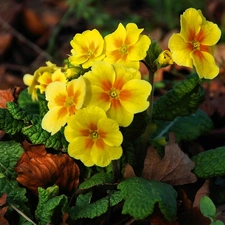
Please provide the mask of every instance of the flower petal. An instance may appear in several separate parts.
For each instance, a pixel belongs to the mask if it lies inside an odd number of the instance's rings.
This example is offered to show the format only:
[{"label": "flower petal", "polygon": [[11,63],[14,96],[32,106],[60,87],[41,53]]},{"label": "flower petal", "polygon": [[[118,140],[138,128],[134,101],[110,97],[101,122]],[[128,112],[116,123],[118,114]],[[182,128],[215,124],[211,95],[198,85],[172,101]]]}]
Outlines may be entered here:
[{"label": "flower petal", "polygon": [[42,120],[42,128],[46,130],[52,134],[50,135],[53,135],[58,132],[61,128],[63,126],[66,124],[69,114],[66,109],[65,107],[54,107],[46,113]]},{"label": "flower petal", "polygon": [[172,53],[172,58],[178,65],[190,67],[192,68],[193,67],[193,63],[191,57],[190,59],[190,54],[192,51],[192,46],[190,46],[190,44],[185,42],[183,38],[182,38],[180,34],[173,34],[169,40],[168,46]]},{"label": "flower petal", "polygon": [[83,163],[84,165],[89,167],[94,165],[94,163],[90,154],[91,153],[91,149],[93,144],[93,142],[90,138],[84,137],[77,137],[71,142],[70,143],[68,147],[68,154],[72,157],[76,159],[80,159]]},{"label": "flower petal", "polygon": [[135,80],[131,80],[124,85],[120,93],[120,102],[123,107],[128,111],[132,113],[138,113],[143,111],[147,109],[149,105],[148,97],[150,94],[152,89],[151,84],[147,82],[148,81],[133,79]]},{"label": "flower petal", "polygon": [[187,42],[191,42],[195,40],[195,37],[199,32],[201,28],[202,22],[202,18],[198,11],[199,10],[197,10],[193,8],[188,8],[181,16],[180,22],[181,24],[181,30],[180,34],[185,41]]},{"label": "flower petal", "polygon": [[212,79],[216,77],[219,73],[219,67],[216,65],[214,57],[210,54],[206,52],[195,51],[191,54],[192,60],[193,58],[193,63],[200,78]]},{"label": "flower petal", "polygon": [[111,119],[107,118],[103,118],[98,121],[98,130],[99,136],[103,139],[104,143],[110,146],[118,146],[122,144],[123,138],[122,134],[119,130],[119,126],[117,122]]},{"label": "flower petal", "polygon": [[141,33],[144,29],[138,29],[137,25],[134,23],[128,23],[126,26],[126,38],[124,43],[128,46],[132,46],[132,45],[136,44],[137,41],[138,43],[139,37]]},{"label": "flower petal", "polygon": [[109,118],[113,119],[114,120],[121,126],[126,127],[130,125],[133,119],[134,115],[134,114],[127,111],[117,99],[113,99],[111,103],[112,103],[110,109],[106,112]]}]

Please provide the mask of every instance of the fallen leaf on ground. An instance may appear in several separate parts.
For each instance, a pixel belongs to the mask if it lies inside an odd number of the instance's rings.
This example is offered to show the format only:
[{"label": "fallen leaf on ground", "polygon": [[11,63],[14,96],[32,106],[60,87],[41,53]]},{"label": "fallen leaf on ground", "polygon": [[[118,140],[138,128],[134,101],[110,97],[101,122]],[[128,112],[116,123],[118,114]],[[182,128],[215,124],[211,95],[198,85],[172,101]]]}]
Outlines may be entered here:
[{"label": "fallen leaf on ground", "polygon": [[25,151],[17,163],[15,170],[18,174],[17,181],[27,188],[31,190],[35,195],[39,186],[45,188],[54,184],[57,184],[61,190],[63,190],[69,193],[73,192],[77,187],[79,183],[79,178],[80,172],[79,168],[75,162],[66,154],[55,154],[47,153],[44,145],[32,145],[25,141],[23,146]]},{"label": "fallen leaf on ground", "polygon": [[195,195],[195,198],[193,203],[193,207],[199,207],[200,205],[200,201],[201,197],[205,196],[209,196],[210,194],[209,186],[210,182],[209,180],[206,180],[202,186],[197,192]]},{"label": "fallen leaf on ground", "polygon": [[197,182],[197,178],[191,171],[195,165],[193,161],[191,161],[189,157],[183,152],[175,141],[175,137],[172,132],[169,137],[169,141],[165,148],[165,156],[161,159],[156,150],[152,145],[148,148],[146,157],[144,163],[144,168],[142,173],[142,177],[148,180],[153,179],[159,181],[163,181],[169,184],[174,185],[180,185]]},{"label": "fallen leaf on ground", "polygon": [[7,90],[0,90],[0,108],[6,108],[6,103],[9,102],[15,101],[14,100],[14,89],[9,89]]},{"label": "fallen leaf on ground", "polygon": [[7,194],[8,193],[4,193],[0,199],[0,224],[3,225],[9,225],[8,221],[4,218],[4,216],[8,209],[8,206],[2,207],[6,204]]}]

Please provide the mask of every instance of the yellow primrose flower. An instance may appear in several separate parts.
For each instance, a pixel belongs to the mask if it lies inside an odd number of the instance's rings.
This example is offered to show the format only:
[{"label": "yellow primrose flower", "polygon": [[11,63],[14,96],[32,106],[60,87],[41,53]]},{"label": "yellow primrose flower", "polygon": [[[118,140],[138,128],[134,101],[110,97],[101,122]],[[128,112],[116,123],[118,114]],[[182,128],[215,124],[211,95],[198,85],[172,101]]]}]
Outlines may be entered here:
[{"label": "yellow primrose flower", "polygon": [[149,37],[145,35],[141,35],[141,34],[144,29],[138,29],[137,25],[134,23],[129,23],[126,25],[126,29],[120,22],[117,29],[113,33],[106,36],[105,39],[105,45],[106,57],[104,60],[111,63],[120,63],[132,68],[139,69],[139,61],[145,58],[146,57],[146,53],[150,45],[151,41]]},{"label": "yellow primrose flower", "polygon": [[44,93],[47,86],[51,83],[57,81],[64,83],[68,82],[67,81],[65,74],[60,70],[62,69],[58,69],[52,73],[48,71],[46,71],[41,75],[39,76],[37,80],[39,84],[35,87],[41,90],[39,91],[42,93]]},{"label": "yellow primrose flower", "polygon": [[96,106],[90,106],[80,110],[73,116],[69,117],[67,126],[65,128],[64,133],[66,138],[69,143],[68,150],[69,155],[74,158],[82,161],[85,166],[91,166],[96,165],[102,167],[109,165],[112,160],[115,160],[120,158],[122,154],[122,149],[121,144],[123,140],[123,136],[119,130],[119,126],[114,120],[107,118],[106,114],[104,110]]},{"label": "yellow primrose flower", "polygon": [[190,67],[192,68],[194,66],[200,78],[212,79],[219,74],[219,69],[215,62],[213,55],[214,46],[220,38],[221,32],[217,25],[213,23],[206,20],[202,14],[201,10],[197,10],[193,8],[188,8],[181,16],[180,23],[181,21],[181,29],[180,33],[174,34],[171,37],[168,45],[172,53],[172,57],[174,61],[179,65]]},{"label": "yellow primrose flower", "polygon": [[103,59],[105,56],[103,51],[104,47],[104,41],[100,33],[95,29],[91,30],[87,30],[85,31],[81,34],[76,34],[73,39],[70,43],[73,49],[71,51],[72,55],[68,58],[71,64],[76,65],[82,65],[84,69],[85,68],[88,68],[92,66],[95,61],[99,61]]},{"label": "yellow primrose flower", "polygon": [[130,125],[133,119],[134,114],[141,112],[147,109],[149,105],[147,99],[151,92],[152,87],[147,81],[141,80],[141,75],[139,71],[132,68],[128,68],[120,64],[115,64],[113,65],[106,62],[98,62],[93,65],[92,70],[84,74],[85,79],[87,84],[87,97],[84,105],[96,105],[102,108],[106,111],[108,117],[113,119],[118,122],[119,125],[126,127]]},{"label": "yellow primrose flower", "polygon": [[38,100],[37,91],[39,83],[38,80],[41,75],[46,72],[52,73],[59,68],[54,64],[49,61],[47,61],[46,64],[48,66],[43,66],[37,69],[34,73],[34,75],[29,74],[25,74],[23,78],[23,82],[28,86],[28,92],[31,96],[33,101]]},{"label": "yellow primrose flower", "polygon": [[66,84],[58,81],[52,83],[47,86],[45,94],[48,102],[48,106],[49,110],[43,118],[42,123],[42,128],[46,130],[52,134],[52,135],[59,131],[61,127],[65,125],[69,116],[73,115],[76,111],[82,108],[86,91],[86,86],[82,76],[77,79],[71,81]]},{"label": "yellow primrose flower", "polygon": [[161,52],[156,60],[157,68],[165,67],[169,65],[172,65],[173,63],[172,54],[169,50],[165,50]]}]

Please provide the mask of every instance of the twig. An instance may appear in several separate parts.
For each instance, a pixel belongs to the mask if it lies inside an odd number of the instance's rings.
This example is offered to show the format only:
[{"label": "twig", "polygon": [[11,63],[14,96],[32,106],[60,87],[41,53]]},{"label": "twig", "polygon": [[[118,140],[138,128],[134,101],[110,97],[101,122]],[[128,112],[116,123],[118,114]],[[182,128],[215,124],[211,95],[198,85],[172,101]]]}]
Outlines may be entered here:
[{"label": "twig", "polygon": [[8,202],[6,203],[15,210],[23,217],[28,221],[32,223],[34,225],[38,225],[34,222],[21,211],[12,204]]}]

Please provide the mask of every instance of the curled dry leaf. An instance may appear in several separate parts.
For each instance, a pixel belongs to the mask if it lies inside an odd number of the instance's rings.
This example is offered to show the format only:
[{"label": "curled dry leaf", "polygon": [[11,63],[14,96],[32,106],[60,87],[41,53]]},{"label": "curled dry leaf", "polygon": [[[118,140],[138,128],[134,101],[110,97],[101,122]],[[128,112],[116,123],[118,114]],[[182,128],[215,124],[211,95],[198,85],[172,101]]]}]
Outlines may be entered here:
[{"label": "curled dry leaf", "polygon": [[4,193],[0,199],[0,224],[3,225],[9,225],[8,221],[4,218],[5,213],[7,212],[8,206],[2,207],[6,204],[7,194],[8,193]]},{"label": "curled dry leaf", "polygon": [[6,90],[0,90],[0,108],[6,108],[6,104],[7,102],[11,102],[14,101],[14,89],[8,89]]},{"label": "curled dry leaf", "polygon": [[79,183],[80,170],[76,163],[66,154],[55,154],[47,153],[44,145],[32,145],[25,141],[23,146],[25,151],[17,163],[15,170],[18,174],[17,181],[30,190],[36,195],[38,187],[42,187],[45,188],[54,184],[58,185],[60,189],[68,193],[70,193],[76,189]]},{"label": "curled dry leaf", "polygon": [[165,147],[165,156],[161,159],[157,152],[158,151],[151,146],[147,149],[147,153],[144,164],[144,168],[141,176],[148,180],[153,179],[159,181],[163,181],[169,184],[174,185],[180,185],[197,182],[197,178],[191,171],[194,167],[194,162],[190,160],[190,159],[180,148],[176,142],[175,144],[175,138],[172,132],[170,135],[168,144]]}]

